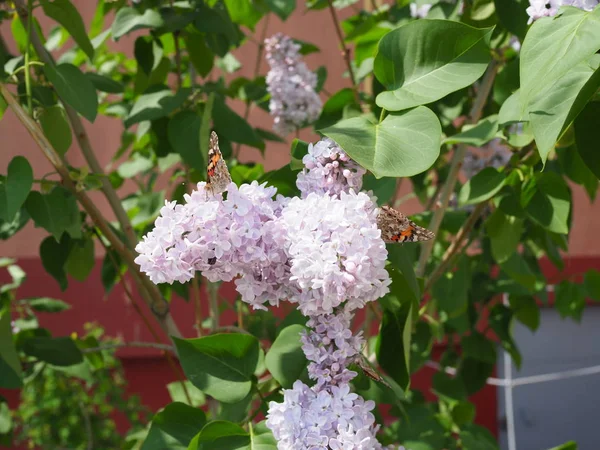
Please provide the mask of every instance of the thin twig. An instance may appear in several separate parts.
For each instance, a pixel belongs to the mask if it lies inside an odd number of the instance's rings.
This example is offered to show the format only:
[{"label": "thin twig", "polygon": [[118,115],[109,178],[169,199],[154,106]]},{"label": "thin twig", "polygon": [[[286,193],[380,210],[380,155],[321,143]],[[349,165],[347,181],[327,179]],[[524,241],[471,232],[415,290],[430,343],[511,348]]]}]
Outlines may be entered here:
[{"label": "thin twig", "polygon": [[88,411],[87,411],[85,406],[80,399],[79,405],[83,418],[85,430],[87,438],[87,442],[86,447],[87,450],[93,450],[93,432],[91,423]]},{"label": "thin twig", "polygon": [[353,67],[352,69],[350,50],[346,45],[343,34],[335,8],[332,0],[328,0],[328,4],[336,32],[340,45],[342,49],[342,55],[346,64],[352,84],[352,88],[356,102],[360,105],[360,98],[358,90],[358,86],[354,72]]},{"label": "thin twig", "polygon": [[[68,118],[85,159],[90,167],[92,173],[98,175],[102,185],[101,189],[112,209],[126,237],[128,247],[133,250],[137,242],[137,238],[130,221],[117,194],[97,159],[96,155],[91,146],[90,140],[81,120],[76,112],[68,103],[63,101],[63,104]],[[34,26],[30,35],[31,42],[40,60],[47,65],[54,66],[55,64],[53,57],[45,48]],[[26,29],[29,28],[29,16],[25,2],[25,0],[13,0],[20,18]]]},{"label": "thin twig", "polygon": [[[464,157],[467,149],[466,145],[461,144],[456,149],[452,158],[448,176],[441,190],[440,199],[440,208],[435,211],[428,229],[437,234],[448,206],[449,200],[453,192]],[[493,83],[499,68],[497,62],[494,58],[490,63],[484,76],[470,112],[468,122],[474,124],[480,120],[485,104],[493,86]],[[416,272],[417,277],[423,277],[427,262],[432,251],[435,240],[433,239],[424,243],[422,247]]]},{"label": "thin twig", "polygon": [[[256,43],[258,47],[257,52],[254,68],[253,75],[253,80],[258,76],[263,55],[264,51],[264,43],[266,36],[269,24],[270,14],[266,14],[265,19],[264,26],[261,35],[260,42]],[[244,115],[244,120],[248,121],[249,114],[251,109],[252,103],[250,100],[246,100],[246,105]],[[239,156],[241,150],[242,144],[238,143],[234,152],[234,157],[236,160]]]},{"label": "thin twig", "polygon": [[81,349],[82,353],[93,353],[99,351],[117,349],[127,347],[132,347],[151,348],[163,351],[168,351],[175,354],[175,348],[170,345],[152,342],[130,341],[128,342],[120,342],[107,344],[103,344],[96,347]]},{"label": "thin twig", "polygon": [[[30,45],[32,30],[32,21],[28,21],[27,24],[26,48],[25,51],[25,60],[24,64],[25,70],[25,80],[27,100],[28,109],[30,114],[33,114],[32,105],[31,75],[29,66],[30,62]],[[32,0],[27,0],[27,14],[31,16],[32,8]]]}]

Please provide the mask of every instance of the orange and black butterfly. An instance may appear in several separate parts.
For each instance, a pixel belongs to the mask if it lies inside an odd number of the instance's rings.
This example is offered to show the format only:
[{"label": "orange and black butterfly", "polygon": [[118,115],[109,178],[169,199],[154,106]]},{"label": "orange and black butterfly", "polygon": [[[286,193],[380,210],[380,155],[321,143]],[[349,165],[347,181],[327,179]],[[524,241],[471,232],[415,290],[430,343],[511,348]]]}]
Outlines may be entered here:
[{"label": "orange and black butterfly", "polygon": [[228,185],[232,180],[225,161],[219,148],[218,137],[216,133],[212,130],[210,138],[208,155],[207,176],[207,181],[205,189],[214,195],[220,194],[225,191]]},{"label": "orange and black butterfly", "polygon": [[381,230],[381,236],[385,243],[391,243],[417,242],[430,240],[435,237],[435,234],[425,228],[419,226],[412,221],[404,214],[387,206],[381,206],[377,221],[378,228]]}]

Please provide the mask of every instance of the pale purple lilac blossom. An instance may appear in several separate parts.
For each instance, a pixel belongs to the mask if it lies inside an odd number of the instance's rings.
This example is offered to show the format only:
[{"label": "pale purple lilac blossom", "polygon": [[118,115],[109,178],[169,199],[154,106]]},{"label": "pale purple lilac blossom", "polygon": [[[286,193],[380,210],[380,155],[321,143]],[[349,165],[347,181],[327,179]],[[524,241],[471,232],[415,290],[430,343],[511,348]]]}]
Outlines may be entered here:
[{"label": "pale purple lilac blossom", "polygon": [[556,15],[561,6],[572,6],[587,11],[591,11],[599,4],[599,0],[529,0],[530,6],[525,10],[530,17],[528,23],[532,23],[534,21],[543,17],[551,17]]},{"label": "pale purple lilac blossom", "polygon": [[322,107],[321,99],[315,91],[317,79],[316,75],[308,69],[299,52],[300,46],[289,37],[279,33],[265,40],[266,58],[269,64],[270,69],[266,77],[267,89],[271,96],[269,105],[270,113],[274,119],[273,129],[279,134],[284,136],[314,121],[319,117]]}]

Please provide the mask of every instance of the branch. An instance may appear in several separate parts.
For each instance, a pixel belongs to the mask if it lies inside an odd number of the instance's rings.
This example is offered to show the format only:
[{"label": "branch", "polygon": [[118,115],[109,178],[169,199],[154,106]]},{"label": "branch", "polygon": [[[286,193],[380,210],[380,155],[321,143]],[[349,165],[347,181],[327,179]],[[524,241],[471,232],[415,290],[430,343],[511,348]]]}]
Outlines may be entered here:
[{"label": "branch", "polygon": [[107,344],[103,344],[96,347],[87,348],[81,350],[83,354],[89,353],[93,353],[98,351],[107,350],[117,349],[127,347],[132,347],[151,348],[163,351],[168,351],[175,354],[175,349],[173,346],[165,344],[150,342],[131,341],[129,342],[120,342]]},{"label": "branch", "polygon": [[[437,234],[448,206],[449,200],[453,192],[464,157],[467,149],[466,145],[462,144],[457,147],[452,158],[449,173],[440,195],[440,208],[435,211],[431,222],[428,227],[433,233]],[[495,77],[499,68],[496,60],[492,59],[484,76],[470,112],[468,122],[474,124],[480,120],[486,101],[492,88]],[[421,252],[416,272],[417,277],[423,277],[427,262],[431,254],[435,239],[424,242]]]},{"label": "branch", "polygon": [[356,102],[360,105],[360,99],[358,90],[358,86],[351,62],[350,49],[346,46],[343,34],[337,15],[337,13],[333,4],[332,0],[328,0],[328,4],[336,32],[340,45],[342,48],[342,55],[346,64],[352,84],[352,88]]},{"label": "branch", "polygon": [[68,169],[47,139],[38,125],[26,112],[16,100],[4,84],[0,82],[0,92],[19,120],[26,128],[44,155],[54,167],[60,176],[65,187],[73,193],[97,228],[101,231],[113,248],[117,252],[140,283],[140,287],[149,293],[149,297],[144,297],[144,299],[155,315],[161,326],[169,335],[180,336],[180,332],[170,318],[168,304],[156,286],[143,274],[139,272],[139,266],[135,263],[133,255],[113,231],[93,202],[84,191],[78,191],[70,177]]},{"label": "branch", "polygon": [[[126,237],[127,245],[133,250],[137,242],[137,237],[134,232],[128,217],[116,192],[113,188],[103,169],[99,163],[91,146],[89,138],[83,124],[76,111],[60,98],[63,104],[68,118],[85,159],[94,174],[98,174],[102,184],[101,189],[112,209]],[[32,31],[30,35],[31,43],[42,62],[51,66],[55,65],[52,55],[46,50],[39,37],[36,27],[32,27]],[[29,26],[29,17],[25,0],[14,0],[14,4],[26,30]]]}]

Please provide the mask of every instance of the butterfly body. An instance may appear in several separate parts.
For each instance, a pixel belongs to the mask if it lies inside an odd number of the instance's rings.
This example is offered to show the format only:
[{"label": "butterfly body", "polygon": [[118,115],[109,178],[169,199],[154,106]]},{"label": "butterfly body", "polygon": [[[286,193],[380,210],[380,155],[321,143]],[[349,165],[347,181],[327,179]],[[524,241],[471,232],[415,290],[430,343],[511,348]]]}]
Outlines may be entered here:
[{"label": "butterfly body", "polygon": [[404,214],[387,206],[382,206],[377,218],[377,224],[381,232],[382,239],[387,243],[394,243],[415,242],[426,241],[435,237],[434,233],[424,228],[419,226],[412,221]]},{"label": "butterfly body", "polygon": [[228,168],[219,148],[218,137],[216,133],[212,130],[210,138],[208,155],[207,176],[207,181],[205,189],[213,195],[217,195],[225,191],[228,185],[232,180]]}]

